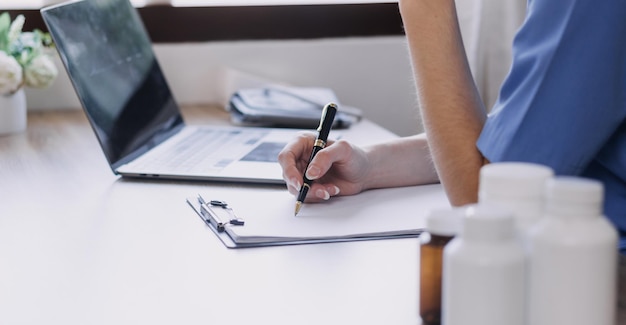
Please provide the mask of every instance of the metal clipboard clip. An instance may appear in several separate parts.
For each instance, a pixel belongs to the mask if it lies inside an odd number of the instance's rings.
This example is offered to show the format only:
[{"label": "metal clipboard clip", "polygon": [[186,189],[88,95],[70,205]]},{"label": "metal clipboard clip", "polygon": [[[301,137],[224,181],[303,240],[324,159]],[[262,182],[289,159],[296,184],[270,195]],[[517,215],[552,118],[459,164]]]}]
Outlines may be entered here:
[{"label": "metal clipboard clip", "polygon": [[244,220],[236,217],[233,211],[225,201],[215,200],[207,201],[199,194],[197,198],[200,205],[200,213],[205,222],[209,223],[219,232],[224,232],[226,225],[241,226],[245,224]]}]

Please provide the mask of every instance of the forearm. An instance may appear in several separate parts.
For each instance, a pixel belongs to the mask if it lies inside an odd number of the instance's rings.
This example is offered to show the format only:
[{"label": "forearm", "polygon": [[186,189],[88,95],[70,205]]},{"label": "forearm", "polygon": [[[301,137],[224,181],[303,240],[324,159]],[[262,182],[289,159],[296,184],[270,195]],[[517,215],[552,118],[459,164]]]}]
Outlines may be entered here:
[{"label": "forearm", "polygon": [[363,189],[366,189],[428,184],[438,182],[438,178],[431,159],[428,144],[424,133],[416,136],[402,138],[388,142],[374,145],[364,148],[370,169]]},{"label": "forearm", "polygon": [[453,0],[400,0],[400,7],[408,40],[419,103],[431,153],[439,178],[445,189],[452,204],[459,205],[475,202],[477,198],[479,168],[485,163],[482,156],[476,147],[476,143],[486,119],[486,113],[472,77],[464,50]]}]

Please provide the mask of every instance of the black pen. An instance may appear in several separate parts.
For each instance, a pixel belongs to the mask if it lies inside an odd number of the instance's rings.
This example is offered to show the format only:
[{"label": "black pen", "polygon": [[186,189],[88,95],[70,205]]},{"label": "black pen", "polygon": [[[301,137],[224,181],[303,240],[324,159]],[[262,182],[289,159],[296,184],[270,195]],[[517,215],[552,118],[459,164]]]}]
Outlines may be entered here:
[{"label": "black pen", "polygon": [[[307,165],[307,169],[311,161],[319,151],[323,149],[326,145],[327,139],[333,123],[337,110],[337,105],[333,103],[328,103],[323,109],[319,127],[317,128],[318,134],[313,147],[312,152]],[[296,203],[294,216],[298,214],[309,190],[312,181],[307,178],[305,173],[303,180],[304,183],[300,190]]]}]

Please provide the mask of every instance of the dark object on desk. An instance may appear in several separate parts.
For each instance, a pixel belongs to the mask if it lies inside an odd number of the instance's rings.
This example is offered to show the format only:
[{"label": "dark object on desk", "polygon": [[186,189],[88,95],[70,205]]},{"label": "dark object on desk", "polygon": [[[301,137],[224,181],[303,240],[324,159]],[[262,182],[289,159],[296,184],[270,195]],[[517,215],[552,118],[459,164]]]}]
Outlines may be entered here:
[{"label": "dark object on desk", "polygon": [[[325,104],[329,102],[337,102],[337,99],[331,89],[321,88],[277,87],[242,89],[231,96],[228,106],[232,122],[239,125],[252,126],[297,128],[314,129],[319,123],[319,117]],[[347,128],[361,119],[361,110],[341,105],[341,109],[338,113],[332,126],[334,128]]]},{"label": "dark object on desk", "polygon": [[[317,130],[318,134],[313,147],[311,155],[308,162],[306,170],[311,162],[318,152],[326,147],[328,135],[337,113],[337,105],[333,103],[329,103],[324,107]],[[294,216],[298,216],[297,215],[305,199],[312,182],[305,174],[303,178],[304,183],[300,190],[296,204]]]}]

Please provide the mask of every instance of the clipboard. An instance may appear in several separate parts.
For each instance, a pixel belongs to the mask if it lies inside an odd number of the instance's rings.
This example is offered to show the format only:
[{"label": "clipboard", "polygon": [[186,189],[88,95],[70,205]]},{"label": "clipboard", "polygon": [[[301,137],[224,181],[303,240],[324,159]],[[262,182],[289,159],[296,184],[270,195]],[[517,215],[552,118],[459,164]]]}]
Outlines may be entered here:
[{"label": "clipboard", "polygon": [[284,189],[255,191],[241,188],[228,191],[223,189],[214,193],[207,192],[185,198],[187,203],[198,217],[221,241],[227,248],[238,248],[259,247],[373,240],[380,240],[419,237],[426,225],[426,218],[430,210],[450,206],[440,184],[410,187],[370,190],[354,196],[336,197],[327,202],[306,204],[296,218],[293,214],[295,198]]}]

